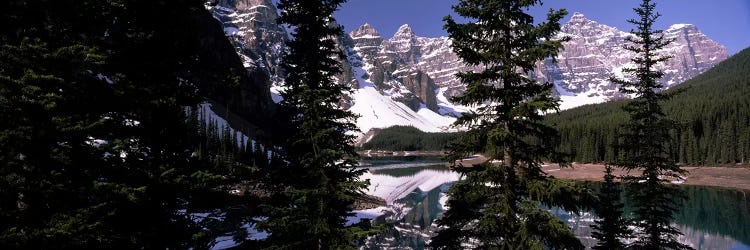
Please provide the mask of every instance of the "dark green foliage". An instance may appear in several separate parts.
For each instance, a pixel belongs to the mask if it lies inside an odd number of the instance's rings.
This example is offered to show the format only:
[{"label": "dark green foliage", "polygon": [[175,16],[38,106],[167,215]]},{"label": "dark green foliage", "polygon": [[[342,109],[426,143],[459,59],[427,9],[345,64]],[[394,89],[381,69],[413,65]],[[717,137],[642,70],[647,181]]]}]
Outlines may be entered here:
[{"label": "dark green foliage", "polygon": [[237,77],[236,72],[217,71],[208,58],[203,41],[217,39],[210,36],[220,30],[200,1],[66,1],[11,1],[0,2],[0,87],[0,249],[176,248],[208,248],[218,233],[243,230],[238,223],[217,232],[204,220],[195,220],[194,212],[212,211],[222,215],[232,204],[248,204],[247,200],[228,193],[240,180],[228,176],[249,171],[250,165],[229,160],[215,164],[207,159],[218,159],[214,149],[203,148],[203,157],[196,157],[202,135],[196,133],[202,125],[186,107],[193,107],[217,89],[227,90]]},{"label": "dark green foliage", "polygon": [[682,234],[671,224],[673,214],[678,210],[679,204],[683,198],[676,187],[667,184],[670,179],[678,178],[686,173],[669,158],[667,142],[671,140],[670,128],[674,125],[663,112],[660,102],[671,97],[660,90],[662,86],[657,81],[664,73],[655,70],[655,64],[666,61],[669,57],[660,55],[660,50],[672,41],[664,38],[660,31],[652,29],[654,22],[660,15],[654,11],[656,5],[649,0],[643,0],[640,6],[634,9],[639,18],[627,20],[638,28],[631,31],[636,37],[626,39],[632,44],[624,47],[637,55],[631,60],[637,67],[623,69],[624,73],[635,77],[632,81],[612,78],[613,82],[619,84],[621,92],[635,95],[635,99],[627,103],[623,108],[629,115],[629,119],[621,129],[619,146],[622,151],[619,158],[614,162],[615,166],[641,174],[636,176],[628,176],[624,179],[629,182],[628,186],[632,191],[628,192],[634,208],[633,219],[637,239],[629,247],[637,249],[689,249],[690,247],[679,242],[676,237]]},{"label": "dark green foliage", "polygon": [[[270,147],[244,136],[247,132],[239,132],[231,128],[226,124],[220,125],[216,116],[210,115],[213,109],[206,105],[201,105],[188,111],[188,128],[192,133],[185,136],[196,148],[192,156],[195,160],[203,162],[215,172],[221,173],[220,176],[201,173],[196,174],[196,177],[211,179],[221,185],[205,188],[217,189],[225,193],[205,192],[194,194],[195,198],[191,204],[194,208],[193,212],[200,213],[198,224],[204,228],[203,236],[212,239],[222,236],[231,236],[243,247],[256,248],[262,245],[258,242],[247,240],[250,236],[245,228],[246,224],[255,224],[258,216],[262,216],[258,208],[260,204],[267,202],[267,195],[265,185],[261,183],[268,168],[279,164],[273,161],[274,156],[269,154]],[[234,195],[225,195],[229,191]]]},{"label": "dark green foliage", "polygon": [[559,21],[567,12],[550,10],[547,21],[535,26],[533,18],[524,11],[542,1],[509,1],[501,0],[471,1],[461,1],[453,8],[456,13],[471,20],[467,23],[459,24],[451,17],[446,17],[446,28],[452,40],[453,49],[464,62],[484,70],[459,73],[457,77],[468,86],[466,92],[453,100],[463,105],[478,106],[475,112],[463,114],[455,124],[468,127],[469,131],[451,151],[449,161],[476,152],[485,152],[491,160],[501,160],[500,164],[486,163],[470,167],[456,166],[456,170],[464,174],[465,178],[455,183],[449,191],[448,209],[438,223],[442,227],[429,245],[437,248],[462,249],[467,244],[477,248],[520,249],[541,249],[548,247],[559,249],[580,249],[584,247],[564,223],[539,207],[539,202],[549,205],[561,206],[570,211],[579,211],[577,200],[585,199],[584,193],[571,184],[548,177],[541,170],[542,159],[555,155],[553,140],[557,135],[555,130],[541,123],[543,111],[557,109],[559,103],[551,97],[552,84],[532,81],[525,72],[532,72],[536,61],[555,56],[562,47],[561,41],[551,39],[560,29]]},{"label": "dark green foliage", "polygon": [[352,90],[350,86],[337,84],[332,78],[341,72],[339,60],[343,54],[337,48],[335,38],[341,35],[343,29],[335,23],[331,15],[345,0],[307,1],[281,0],[278,5],[281,10],[280,22],[291,27],[293,39],[287,43],[289,50],[283,59],[283,66],[287,72],[280,110],[283,120],[290,121],[285,142],[279,150],[281,158],[286,164],[273,170],[271,174],[272,191],[276,192],[273,203],[268,205],[268,218],[260,227],[270,232],[267,242],[273,248],[310,249],[325,249],[353,248],[355,230],[345,229],[345,218],[351,213],[353,203],[367,183],[358,179],[363,170],[357,170],[357,155],[352,144],[354,138],[347,131],[356,131],[353,113],[337,108],[341,95]]},{"label": "dark green foliage", "polygon": [[394,126],[378,131],[376,135],[361,147],[366,150],[381,150],[404,151],[439,151],[446,150],[450,142],[457,141],[463,134],[462,132],[452,133],[437,133],[423,132],[413,127],[407,126]]},{"label": "dark green foliage", "polygon": [[[750,98],[750,73],[747,69],[750,65],[750,49],[745,49],[704,73],[668,91],[674,97],[662,103],[668,118],[675,121],[679,125],[671,129],[673,137],[668,146],[669,154],[675,161],[688,165],[711,165],[741,163],[747,163],[750,159]],[[548,124],[553,124],[561,133],[560,151],[572,153],[576,162],[613,162],[620,151],[616,145],[618,134],[618,127],[627,121],[627,114],[620,108],[629,101],[618,101],[608,103],[586,106],[550,115],[545,118]]]},{"label": "dark green foliage", "polygon": [[612,175],[612,166],[605,166],[604,182],[599,190],[597,206],[595,208],[596,215],[599,217],[592,226],[593,231],[591,236],[598,240],[597,245],[592,249],[625,249],[625,244],[620,240],[630,236],[633,232],[627,228],[628,220],[623,217],[623,205],[621,201],[621,191],[617,183],[614,182],[615,176]]}]

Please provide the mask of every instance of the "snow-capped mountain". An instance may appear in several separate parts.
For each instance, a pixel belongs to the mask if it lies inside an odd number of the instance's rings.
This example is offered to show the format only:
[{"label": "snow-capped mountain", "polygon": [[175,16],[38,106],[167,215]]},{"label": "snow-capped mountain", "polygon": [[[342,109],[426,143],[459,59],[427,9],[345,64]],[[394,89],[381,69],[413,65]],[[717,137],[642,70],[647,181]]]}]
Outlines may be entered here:
[{"label": "snow-capped mountain", "polygon": [[[408,24],[402,25],[390,39],[382,40],[376,30],[367,23],[349,34],[355,40],[354,49],[366,53],[365,60],[375,65],[384,65],[379,69],[383,71],[391,70],[397,73],[409,71],[419,71],[427,74],[434,83],[436,88],[441,89],[446,96],[454,96],[463,92],[463,85],[453,76],[457,71],[467,69],[450,47],[451,43],[447,37],[431,38],[416,36]],[[375,82],[380,82],[380,79],[374,79]]]},{"label": "snow-capped mountain", "polygon": [[[412,70],[403,70],[397,73],[393,68],[379,74],[377,70],[383,68],[379,62],[376,67],[369,63],[371,58],[367,58],[368,53],[359,51],[365,45],[354,37],[346,36],[339,39],[339,44],[350,57],[342,62],[345,71],[336,78],[341,83],[350,84],[358,89],[341,104],[360,116],[356,124],[364,133],[372,128],[382,128],[398,125],[407,125],[416,127],[424,131],[434,132],[447,131],[455,118],[438,114],[436,110],[445,110],[459,114],[451,105],[438,106],[437,90],[433,81],[426,73]],[[280,101],[281,82],[284,80],[279,77],[282,73],[278,65],[282,54],[285,49],[284,45],[288,37],[287,31],[276,22],[278,14],[271,0],[221,0],[209,8],[216,19],[222,23],[225,33],[235,45],[244,62],[245,67],[255,75],[260,75],[267,80],[275,101]],[[370,55],[377,55],[382,41],[375,38],[372,46],[378,50]],[[444,98],[439,98],[443,103],[448,101]],[[372,83],[377,81],[378,87]]]},{"label": "snow-capped mountain", "polygon": [[[601,24],[587,18],[582,13],[574,13],[569,21],[562,26],[562,31],[557,37],[569,37],[571,41],[565,42],[565,48],[558,56],[556,61],[548,60],[539,63],[535,73],[539,80],[553,82],[562,100],[562,108],[567,109],[585,104],[602,102],[615,98],[621,98],[617,86],[608,80],[612,76],[623,78],[622,69],[633,66],[630,61],[636,54],[632,52],[625,50],[626,38],[633,35],[609,26]],[[671,87],[704,72],[727,58],[727,52],[725,47],[712,40],[698,30],[694,25],[686,24],[676,24],[663,31],[665,38],[673,40],[661,53],[672,57],[669,61],[656,66],[666,74],[659,82],[667,88]]]},{"label": "snow-capped mountain", "polygon": [[[451,41],[446,37],[432,38],[418,37],[408,25],[402,25],[390,39],[383,39],[376,29],[366,23],[349,34],[353,41],[353,50],[359,53],[365,63],[374,66],[366,72],[377,89],[412,108],[419,107],[415,102],[417,98],[403,98],[412,95],[418,98],[423,105],[443,115],[454,115],[464,108],[451,105],[447,98],[463,93],[465,86],[454,77],[455,73],[471,69],[463,64],[450,47]],[[634,57],[633,53],[624,49],[627,37],[631,34],[589,19],[580,13],[575,13],[568,22],[563,25],[562,32],[557,36],[570,38],[556,60],[546,60],[539,63],[534,75],[541,81],[549,81],[555,84],[557,94],[562,100],[562,110],[586,104],[603,102],[609,100],[624,97],[619,94],[617,86],[609,81],[610,76],[623,78],[622,69],[631,66],[630,59]],[[661,80],[663,85],[668,88],[687,80],[707,70],[727,58],[726,48],[701,33],[694,25],[678,24],[670,27],[664,31],[664,36],[674,41],[662,52],[673,57],[657,67],[666,73]],[[415,76],[424,84],[413,85]],[[410,75],[412,79],[403,78]],[[431,93],[437,94],[433,99]]]},{"label": "snow-capped mountain", "polygon": [[[339,44],[347,56],[347,60],[342,60],[344,71],[337,79],[340,83],[350,84],[357,89],[354,94],[345,98],[341,105],[360,115],[356,125],[365,133],[372,128],[382,128],[397,125],[410,125],[425,131],[435,132],[451,130],[450,123],[467,108],[450,102],[449,98],[463,93],[465,86],[454,77],[455,73],[472,69],[462,63],[450,47],[451,41],[446,37],[430,38],[417,36],[408,24],[403,25],[387,40],[371,25],[365,24],[339,39]],[[617,91],[618,87],[607,80],[613,76],[622,77],[622,69],[628,67],[633,54],[623,48],[629,33],[595,22],[576,12],[563,27],[559,37],[571,37],[557,59],[538,62],[534,75],[538,80],[553,82],[564,109],[623,97]],[[282,80],[278,62],[288,35],[285,29],[275,22],[279,15],[270,0],[221,0],[211,10],[214,15],[224,26],[226,34],[234,42],[248,69],[259,74],[266,75],[272,92],[278,93]],[[727,58],[726,49],[689,24],[677,24],[664,31],[666,37],[675,41],[663,52],[674,57],[658,67],[666,73],[661,82],[667,87],[671,87],[703,72]]]},{"label": "snow-capped mountain", "polygon": [[[405,125],[412,126],[426,132],[442,132],[451,130],[450,125],[456,120],[454,117],[441,115],[435,112],[422,103],[416,110],[397,100],[403,97],[402,92],[390,93],[385,93],[379,90],[377,86],[370,80],[368,72],[375,71],[374,66],[368,63],[355,60],[353,72],[358,84],[356,90],[352,96],[353,104],[350,110],[359,116],[356,123],[358,128],[363,132],[366,132],[373,128],[384,128],[399,125]],[[412,93],[405,90],[408,95]]]}]

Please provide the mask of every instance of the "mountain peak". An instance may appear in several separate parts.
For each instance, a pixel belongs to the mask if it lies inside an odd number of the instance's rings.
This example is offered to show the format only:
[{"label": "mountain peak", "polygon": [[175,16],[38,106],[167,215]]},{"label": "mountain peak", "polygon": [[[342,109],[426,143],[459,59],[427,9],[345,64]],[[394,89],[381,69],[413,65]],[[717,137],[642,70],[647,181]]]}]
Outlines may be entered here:
[{"label": "mountain peak", "polygon": [[366,36],[371,37],[380,37],[380,35],[378,31],[368,23],[367,22],[350,33],[350,36],[354,38],[358,37],[362,37]]},{"label": "mountain peak", "polygon": [[667,30],[677,30],[684,29],[695,28],[695,25],[691,24],[686,24],[682,23],[684,24],[674,24],[670,26]]},{"label": "mountain peak", "polygon": [[415,35],[413,31],[409,25],[407,24],[403,24],[405,25],[400,26],[398,30],[396,32],[393,37],[414,37]]},{"label": "mountain peak", "polygon": [[616,34],[620,31],[613,27],[602,24],[588,18],[580,12],[575,12],[571,17],[568,22],[562,25],[562,31],[569,35],[574,35],[582,37],[600,37],[605,33],[610,34],[608,33]]},{"label": "mountain peak", "polygon": [[569,23],[577,23],[590,22],[591,20],[586,17],[586,16],[579,12],[574,12],[574,13],[569,21]]}]

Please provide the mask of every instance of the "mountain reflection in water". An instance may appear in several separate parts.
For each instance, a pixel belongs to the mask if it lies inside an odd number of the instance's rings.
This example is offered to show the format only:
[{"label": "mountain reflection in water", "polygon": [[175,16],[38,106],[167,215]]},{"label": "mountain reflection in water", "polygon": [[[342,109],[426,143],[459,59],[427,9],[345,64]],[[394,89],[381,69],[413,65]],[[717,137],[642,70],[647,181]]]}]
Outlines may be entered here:
[{"label": "mountain reflection in water", "polygon": [[[402,248],[411,249],[423,249],[436,230],[435,220],[443,211],[447,198],[444,193],[460,176],[456,173],[451,171],[437,158],[423,157],[370,158],[362,160],[365,166],[371,171],[363,176],[371,181],[368,193],[385,199],[390,211],[385,214],[385,220],[395,224],[378,235],[368,238],[362,249]],[[689,186],[682,186],[688,199],[675,218],[675,224],[684,235],[680,240],[698,249],[741,250],[750,250],[750,196],[748,192],[717,188]],[[590,236],[591,230],[590,226],[595,218],[591,213],[583,212],[579,216],[560,209],[552,208],[551,212],[567,223],[586,246],[591,248],[596,242]],[[626,213],[630,209],[626,206]]]}]

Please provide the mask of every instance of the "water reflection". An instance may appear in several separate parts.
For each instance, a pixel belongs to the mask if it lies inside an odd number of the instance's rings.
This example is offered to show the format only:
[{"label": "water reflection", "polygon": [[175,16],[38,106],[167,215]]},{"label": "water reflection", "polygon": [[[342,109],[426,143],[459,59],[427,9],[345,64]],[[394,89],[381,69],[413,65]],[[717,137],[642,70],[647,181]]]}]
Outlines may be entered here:
[{"label": "water reflection", "polygon": [[442,213],[445,200],[447,199],[444,194],[450,184],[458,180],[459,175],[451,171],[436,157],[416,157],[406,161],[402,161],[397,158],[375,159],[366,162],[370,172],[363,177],[370,179],[371,184],[368,193],[385,199],[391,212],[387,213],[387,220],[394,223],[393,227],[374,237],[370,238],[362,248],[366,249],[403,248],[422,249],[435,230],[434,220]]},{"label": "water reflection", "polygon": [[[435,220],[442,212],[446,199],[444,192],[460,177],[455,173],[450,171],[436,158],[415,157],[408,160],[401,158],[368,159],[364,162],[371,171],[365,176],[372,181],[368,193],[386,199],[390,211],[386,216],[386,221],[393,222],[394,226],[368,240],[362,249],[402,248],[423,249],[436,230]],[[698,249],[725,249],[750,250],[750,200],[747,192],[716,188],[684,186],[683,189],[689,198],[675,219],[675,225],[685,234],[680,240]],[[597,243],[590,237],[591,230],[590,226],[595,218],[592,214],[584,212],[579,216],[560,209],[551,209],[552,213],[568,223],[587,248]]]},{"label": "water reflection", "polygon": [[[743,249],[750,250],[750,215],[750,201],[748,197],[748,192],[722,188],[694,186],[681,186],[682,191],[688,198],[682,205],[674,219],[674,225],[684,234],[678,240],[697,249]],[[566,219],[575,232],[586,246],[593,246],[596,242],[586,236],[591,234],[589,226],[595,218],[589,213],[584,213],[579,217],[559,217]],[[634,209],[625,201],[624,211],[627,215]],[[596,190],[598,186],[588,183],[584,184]],[[558,215],[567,212],[555,210]]]}]

